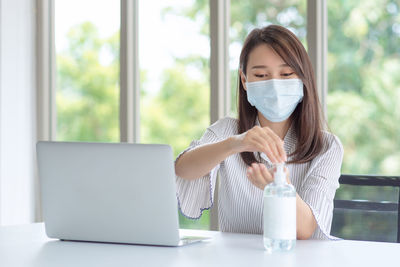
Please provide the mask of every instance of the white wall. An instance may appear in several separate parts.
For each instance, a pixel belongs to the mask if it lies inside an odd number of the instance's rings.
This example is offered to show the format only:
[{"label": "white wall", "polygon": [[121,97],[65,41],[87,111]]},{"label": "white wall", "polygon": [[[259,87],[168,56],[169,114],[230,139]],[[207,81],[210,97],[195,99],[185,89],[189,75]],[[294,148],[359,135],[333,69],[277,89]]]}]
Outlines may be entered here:
[{"label": "white wall", "polygon": [[34,144],[36,139],[35,132],[35,77],[34,73],[35,57],[35,0],[0,0],[0,225],[20,224],[34,222],[34,171]]}]

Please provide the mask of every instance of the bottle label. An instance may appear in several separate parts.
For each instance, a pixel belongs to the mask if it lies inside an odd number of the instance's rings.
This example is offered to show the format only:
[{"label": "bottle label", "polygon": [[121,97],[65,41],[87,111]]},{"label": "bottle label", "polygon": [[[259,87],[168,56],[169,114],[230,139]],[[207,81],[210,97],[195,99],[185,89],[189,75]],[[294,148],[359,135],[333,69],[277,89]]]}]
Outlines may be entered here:
[{"label": "bottle label", "polygon": [[296,239],[296,197],[264,197],[264,237],[274,239],[291,240]]}]

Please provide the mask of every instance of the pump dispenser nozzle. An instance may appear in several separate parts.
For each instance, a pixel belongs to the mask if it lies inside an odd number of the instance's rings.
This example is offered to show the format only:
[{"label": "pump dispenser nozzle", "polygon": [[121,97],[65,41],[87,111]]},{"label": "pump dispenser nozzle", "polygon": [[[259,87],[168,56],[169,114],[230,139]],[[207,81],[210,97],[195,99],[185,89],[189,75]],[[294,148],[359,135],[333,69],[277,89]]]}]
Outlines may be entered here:
[{"label": "pump dispenser nozzle", "polygon": [[278,163],[274,166],[276,166],[276,170],[274,174],[274,179],[275,183],[280,184],[284,183],[285,181],[285,175],[286,177],[284,170],[284,163]]}]

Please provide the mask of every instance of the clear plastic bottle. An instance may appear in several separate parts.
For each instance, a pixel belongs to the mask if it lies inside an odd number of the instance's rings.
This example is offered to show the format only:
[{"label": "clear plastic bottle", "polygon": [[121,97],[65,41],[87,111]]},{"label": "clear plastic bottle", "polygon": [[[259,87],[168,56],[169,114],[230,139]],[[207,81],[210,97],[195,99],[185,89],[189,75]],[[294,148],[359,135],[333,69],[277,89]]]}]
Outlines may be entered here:
[{"label": "clear plastic bottle", "polygon": [[296,192],[294,187],[287,183],[283,163],[279,164],[276,164],[276,171],[274,174],[274,182],[267,185],[264,190],[264,212],[263,216],[264,222],[264,246],[267,252],[282,251],[290,250],[295,247],[296,241]]}]

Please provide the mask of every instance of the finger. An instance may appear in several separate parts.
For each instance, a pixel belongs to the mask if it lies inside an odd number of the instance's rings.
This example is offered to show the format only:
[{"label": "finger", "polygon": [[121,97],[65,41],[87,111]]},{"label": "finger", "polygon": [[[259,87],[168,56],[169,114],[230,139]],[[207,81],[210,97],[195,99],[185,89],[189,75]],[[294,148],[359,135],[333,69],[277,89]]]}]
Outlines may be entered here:
[{"label": "finger", "polygon": [[[269,150],[270,153],[267,153],[262,150],[260,150],[266,154],[271,154],[268,156],[272,163],[276,163],[280,161],[281,157],[281,156],[276,144],[280,139],[277,136],[277,139],[273,139],[271,135],[272,131],[270,129],[269,131],[260,127],[255,127],[253,131],[254,137],[254,139],[261,143],[265,148]],[[264,127],[267,128],[269,127]]]},{"label": "finger", "polygon": [[284,143],[280,137],[268,127],[264,127],[263,129],[267,132],[268,132],[270,137],[274,140],[276,146],[277,152],[278,150],[279,157],[283,162],[287,160],[286,153],[284,149]]},{"label": "finger", "polygon": [[255,184],[256,182],[255,175],[255,171],[254,167],[252,167],[254,163],[249,167],[248,166],[247,172],[247,176],[252,183]]},{"label": "finger", "polygon": [[260,168],[262,176],[263,176],[264,180],[267,184],[271,183],[273,180],[271,173],[270,173],[264,164],[260,164]]},{"label": "finger", "polygon": [[265,186],[273,181],[272,177],[268,171],[265,165],[261,163],[260,164],[256,164],[256,168],[254,169],[258,170],[258,173],[255,174],[259,176],[256,178],[262,186],[262,187],[266,187]]},{"label": "finger", "polygon": [[255,185],[255,182],[253,177],[254,173],[254,169],[250,166],[250,168],[249,166],[247,170],[246,174],[247,172],[247,177],[251,183]]},{"label": "finger", "polygon": [[282,142],[278,145],[277,146],[279,152],[280,158],[283,161],[281,162],[286,162],[287,160],[287,155],[285,150],[284,149],[284,145],[283,141],[279,141]]},{"label": "finger", "polygon": [[280,162],[282,157],[280,154],[279,147],[280,138],[275,138],[274,134],[273,134],[272,130],[263,129],[259,129],[261,130],[259,134],[262,139],[267,143],[269,148],[275,159],[274,163]]},{"label": "finger", "polygon": [[253,173],[253,177],[258,180],[259,179],[261,174],[260,173],[259,167],[257,163],[252,163]]},{"label": "finger", "polygon": [[280,139],[278,138],[280,137],[277,137],[278,139],[276,144],[280,159],[281,159],[281,162],[285,162],[287,161],[287,157],[286,153],[284,149],[284,142]]},{"label": "finger", "polygon": [[284,149],[283,142],[269,127],[264,127],[263,129],[274,142],[273,144],[276,146],[277,153],[277,157],[283,162],[286,161],[286,153]]},{"label": "finger", "polygon": [[275,159],[275,162],[273,163],[277,163],[281,161],[281,157],[275,141],[271,136],[267,135],[266,134],[266,139],[268,139],[268,144],[271,151],[272,152]]},{"label": "finger", "polygon": [[274,155],[267,146],[267,148],[266,148],[262,146],[259,146],[258,150],[264,152],[265,156],[266,154],[267,156],[273,164],[277,163],[277,160]]},{"label": "finger", "polygon": [[271,161],[273,163],[274,163],[278,162],[274,152],[269,144],[268,140],[267,140],[260,135],[255,135],[257,136],[254,136],[252,140],[253,140],[255,147],[262,152],[264,152],[268,157]]},{"label": "finger", "polygon": [[252,164],[253,172],[253,181],[256,186],[260,188],[263,188],[265,185],[266,184],[262,176],[259,165],[255,163]]},{"label": "finger", "polygon": [[253,174],[253,170],[252,167],[248,167],[246,173],[248,178],[251,179]]}]

